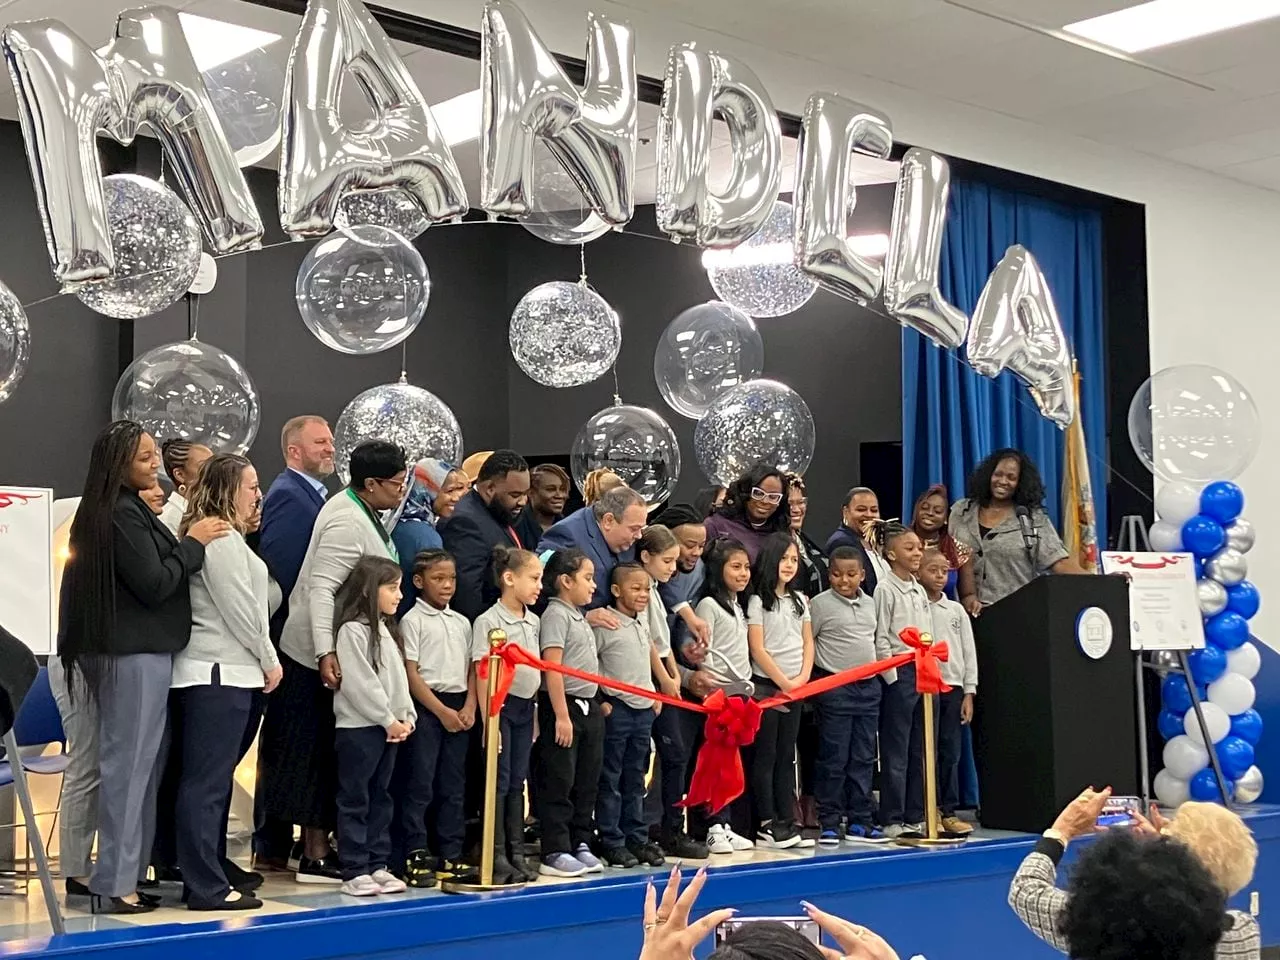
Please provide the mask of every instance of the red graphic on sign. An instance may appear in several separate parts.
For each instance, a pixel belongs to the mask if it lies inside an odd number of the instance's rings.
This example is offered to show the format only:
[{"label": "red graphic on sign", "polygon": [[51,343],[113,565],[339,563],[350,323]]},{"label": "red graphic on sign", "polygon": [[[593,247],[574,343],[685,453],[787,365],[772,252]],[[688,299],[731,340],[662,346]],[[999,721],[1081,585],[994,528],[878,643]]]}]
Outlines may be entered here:
[{"label": "red graphic on sign", "polygon": [[1143,570],[1159,570],[1178,565],[1191,558],[1186,556],[1172,555],[1161,555],[1158,559],[1150,560],[1140,560],[1135,556],[1119,556],[1115,558],[1117,564]]},{"label": "red graphic on sign", "polygon": [[16,504],[24,504],[33,500],[40,499],[41,495],[37,494],[33,495],[23,494],[11,491],[0,491],[0,509]]}]

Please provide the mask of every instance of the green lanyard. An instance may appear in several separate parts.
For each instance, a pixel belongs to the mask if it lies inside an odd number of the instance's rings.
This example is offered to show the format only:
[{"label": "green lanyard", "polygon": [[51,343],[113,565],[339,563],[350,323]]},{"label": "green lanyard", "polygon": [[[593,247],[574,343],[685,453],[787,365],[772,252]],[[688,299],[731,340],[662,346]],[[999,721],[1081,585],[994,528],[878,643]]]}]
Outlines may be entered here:
[{"label": "green lanyard", "polygon": [[389,534],[372,510],[349,486],[346,491],[348,496],[360,506],[362,510],[376,529],[390,556],[398,564],[399,558],[398,552]]}]

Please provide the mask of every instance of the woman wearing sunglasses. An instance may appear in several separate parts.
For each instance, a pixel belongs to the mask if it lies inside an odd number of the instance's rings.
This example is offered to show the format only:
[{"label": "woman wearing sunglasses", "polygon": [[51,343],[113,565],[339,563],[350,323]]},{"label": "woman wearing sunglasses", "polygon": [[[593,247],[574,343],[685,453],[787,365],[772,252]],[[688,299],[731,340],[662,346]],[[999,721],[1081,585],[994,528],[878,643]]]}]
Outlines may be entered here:
[{"label": "woman wearing sunglasses", "polygon": [[763,463],[755,466],[729,486],[723,502],[705,521],[708,541],[718,538],[734,539],[742,543],[753,563],[764,540],[771,534],[780,532],[790,534],[791,524],[788,505],[789,483],[785,475],[773,467]]}]

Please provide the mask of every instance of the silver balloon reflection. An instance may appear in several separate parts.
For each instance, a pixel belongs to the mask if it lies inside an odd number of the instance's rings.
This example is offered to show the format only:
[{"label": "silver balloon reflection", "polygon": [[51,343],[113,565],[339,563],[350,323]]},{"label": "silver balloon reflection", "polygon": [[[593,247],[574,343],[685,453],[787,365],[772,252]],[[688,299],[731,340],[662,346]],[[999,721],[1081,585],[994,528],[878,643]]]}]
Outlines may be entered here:
[{"label": "silver balloon reflection", "polygon": [[908,149],[902,160],[894,201],[889,250],[885,262],[884,301],[886,310],[905,326],[916,330],[941,347],[956,348],[964,343],[969,320],[966,314],[946,300],[939,289],[942,238],[946,220],[949,189],[949,167],[945,159],[929,151],[914,147]]},{"label": "silver balloon reflection", "polygon": [[295,282],[295,299],[304,324],[326,347],[352,355],[367,355],[386,350],[404,341],[420,322],[429,301],[431,284],[426,265],[419,251],[398,234],[384,227],[365,225],[332,235],[318,242],[305,256]]},{"label": "silver balloon reflection", "polygon": [[534,143],[542,139],[554,159],[567,171],[594,211],[610,226],[628,223],[634,211],[637,94],[633,32],[628,24],[589,13],[586,82],[581,90],[572,83],[519,8],[505,0],[486,0],[482,21],[481,64],[484,127],[481,133],[481,207],[492,214],[519,217],[552,207],[532,205],[540,185],[535,182]]},{"label": "silver balloon reflection", "polygon": [[[685,44],[671,47],[665,74],[657,143],[658,177],[656,203],[658,227],[676,240],[690,239],[705,247],[727,247],[743,242],[765,224],[779,191],[781,172],[781,131],[773,105],[757,75],[738,59]],[[713,119],[722,120],[728,128],[732,171],[728,185],[714,192],[708,182],[713,143]]]},{"label": "silver balloon reflection", "polygon": [[173,304],[189,290],[198,270],[201,257],[201,235],[194,216],[173,191],[159,182],[133,174],[114,174],[103,179],[111,241],[116,260],[112,278],[87,282],[76,288],[75,296],[96,312],[123,320],[149,316]]},{"label": "silver balloon reflection", "polygon": [[792,245],[793,206],[785,201],[776,201],[760,229],[739,245],[730,249],[710,249],[703,252],[702,261],[712,287],[718,298],[753,317],[764,318],[784,316],[794,312],[807,303],[817,289],[817,282],[795,266]]},{"label": "silver balloon reflection", "polygon": [[719,301],[710,301],[685,310],[672,320],[660,337],[654,353],[654,375],[659,391],[668,405],[683,416],[696,420],[703,416],[712,402],[725,390],[745,381],[758,378],[763,368],[763,341],[754,321],[740,310]]},{"label": "silver balloon reflection", "polygon": [[601,410],[588,420],[576,435],[571,451],[571,473],[578,488],[582,489],[587,474],[596,469],[608,469],[615,473],[651,506],[664,502],[673,492],[679,479],[681,456],[676,436],[665,420],[651,409],[629,405],[618,405]]},{"label": "silver balloon reflection", "polygon": [[509,327],[509,340],[511,352],[519,367],[532,379],[545,386],[560,388],[578,386],[596,380],[614,365],[621,347],[622,337],[619,315],[604,299],[584,282],[553,281],[536,286],[522,297],[512,314]]},{"label": "silver balloon reflection", "polygon": [[787,385],[767,379],[757,379],[729,388],[715,400],[694,430],[695,456],[705,476],[716,485],[727,486],[757,463],[763,462],[784,472],[804,473],[812,459],[815,443],[815,427],[812,415],[805,401]]},{"label": "silver balloon reflection", "polygon": [[206,69],[202,76],[212,104],[228,142],[241,169],[249,168],[271,155],[278,147],[280,136],[281,99],[286,77],[278,58],[261,47]]},{"label": "silver balloon reflection", "polygon": [[583,193],[567,171],[551,153],[543,141],[537,141],[534,147],[533,191],[529,203],[530,212],[518,221],[528,232],[545,241],[563,245],[584,244],[602,236],[614,228],[591,209]]},{"label": "silver balloon reflection", "polygon": [[339,210],[334,222],[335,230],[343,231],[356,226],[370,225],[389,229],[410,242],[427,230],[430,224],[413,198],[400,189],[383,190],[351,192],[345,195],[339,203]]},{"label": "silver balloon reflection", "polygon": [[1074,420],[1075,408],[1071,353],[1048,286],[1040,267],[1030,252],[1020,245],[1013,245],[1006,252],[988,279],[975,307],[967,338],[966,360],[979,373],[992,379],[1007,368],[1026,383],[1042,414],[1064,430]]},{"label": "silver balloon reflection", "polygon": [[30,337],[28,320],[21,303],[7,286],[0,282],[0,403],[10,397],[25,374],[29,361]]},{"label": "silver balloon reflection", "polygon": [[1235,782],[1233,798],[1235,802],[1247,804],[1256,802],[1261,796],[1264,790],[1264,776],[1258,767],[1254,764]]},{"label": "silver balloon reflection", "polygon": [[1227,546],[1243,554],[1249,552],[1255,544],[1256,532],[1251,522],[1242,516],[1237,518],[1226,527],[1227,539]]},{"label": "silver balloon reflection", "polygon": [[1196,585],[1198,605],[1200,611],[1204,617],[1212,617],[1226,609],[1228,598],[1226,590],[1223,585],[1215,580],[1206,578],[1198,580]]},{"label": "silver balloon reflection", "polygon": [[1161,679],[1173,671],[1180,670],[1180,666],[1176,654],[1172,651],[1154,651],[1149,654],[1149,665]]},{"label": "silver balloon reflection", "polygon": [[174,9],[152,6],[121,12],[111,41],[99,54],[62,23],[51,19],[12,24],[4,29],[2,43],[16,95],[27,155],[55,277],[67,289],[82,281],[109,277],[115,264],[95,136],[100,132],[127,144],[145,123],[156,132],[171,169],[214,253],[225,254],[258,247],[263,226],[243,174],[224,135]]},{"label": "silver balloon reflection", "polygon": [[[385,32],[359,0],[310,0],[290,56],[286,80],[280,172],[279,207],[282,229],[293,238],[323,236],[332,229],[342,197],[350,191],[397,187],[409,193],[429,221],[437,222],[464,214],[468,208],[464,184],[449,146],[428,105]],[[356,127],[344,122],[339,109],[339,95],[349,68],[373,108],[373,121]]]},{"label": "silver balloon reflection", "polygon": [[334,429],[335,462],[336,472],[344,485],[350,481],[350,456],[355,447],[365,440],[378,439],[398,444],[405,449],[410,465],[428,457],[451,463],[462,463],[463,441],[460,427],[451,409],[430,391],[408,384],[403,375],[397,383],[376,386],[359,394],[344,409]]},{"label": "silver balloon reflection", "polygon": [[1229,547],[1220,551],[1205,564],[1205,576],[1210,578],[1227,587],[1235,585],[1243,581],[1248,576],[1248,562],[1246,557],[1238,551]]},{"label": "silver balloon reflection", "polygon": [[136,420],[158,440],[181,438],[208,445],[214,452],[244,454],[252,444],[259,430],[260,404],[257,390],[247,371],[236,359],[216,347],[194,340],[160,345],[135,359],[118,381],[112,399],[112,418]]},{"label": "silver balloon reflection", "polygon": [[803,115],[795,182],[794,264],[832,293],[864,303],[879,296],[883,277],[882,264],[858,251],[848,235],[847,222],[856,204],[856,189],[850,182],[851,152],[887,160],[894,141],[889,120],[872,109],[834,94],[816,93],[809,97]]}]

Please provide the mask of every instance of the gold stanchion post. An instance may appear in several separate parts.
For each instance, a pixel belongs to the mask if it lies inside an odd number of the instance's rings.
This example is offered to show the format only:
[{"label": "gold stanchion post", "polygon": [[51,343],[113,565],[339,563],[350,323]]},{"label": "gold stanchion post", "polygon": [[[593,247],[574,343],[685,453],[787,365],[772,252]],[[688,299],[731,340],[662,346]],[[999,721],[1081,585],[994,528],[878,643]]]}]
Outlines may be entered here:
[{"label": "gold stanchion post", "polygon": [[[964,842],[964,837],[940,836],[937,800],[937,769],[934,715],[934,694],[921,694],[923,710],[923,743],[924,787],[926,810],[926,830],[924,836],[901,836],[897,841],[900,845],[933,847],[957,845]],[[921,639],[927,646],[933,643],[930,633],[921,633]]]}]

